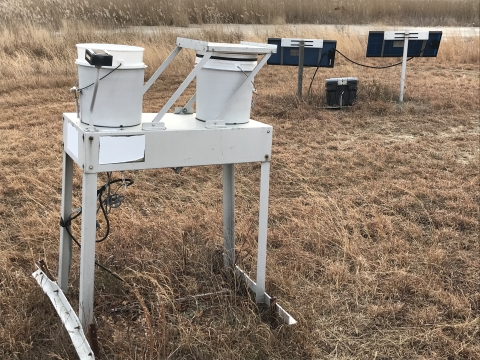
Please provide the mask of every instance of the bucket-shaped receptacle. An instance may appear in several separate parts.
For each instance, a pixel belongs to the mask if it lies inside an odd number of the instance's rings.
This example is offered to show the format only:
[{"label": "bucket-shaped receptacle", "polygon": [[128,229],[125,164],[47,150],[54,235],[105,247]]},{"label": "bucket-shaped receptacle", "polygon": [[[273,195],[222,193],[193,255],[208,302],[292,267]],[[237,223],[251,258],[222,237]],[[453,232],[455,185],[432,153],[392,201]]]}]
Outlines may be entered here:
[{"label": "bucket-shaped receptacle", "polygon": [[[141,124],[143,93],[142,89],[144,82],[144,70],[146,66],[143,62],[143,48],[134,46],[111,44],[77,44],[78,57],[76,63],[78,67],[78,89],[80,89],[80,118],[83,123],[88,124],[92,122],[94,126],[107,127],[127,127]],[[112,66],[106,66],[99,69],[99,79],[96,96],[93,100],[97,69],[85,60],[85,49],[97,49],[104,50],[113,56]],[[95,105],[91,109],[92,99]]]},{"label": "bucket-shaped receptacle", "polygon": [[[214,53],[198,73],[196,81],[196,115],[197,119],[202,121],[213,120],[222,120],[229,124],[243,124],[248,122],[250,118],[253,86],[253,82],[250,82],[235,95],[248,76],[258,63],[255,55],[241,54],[230,54]],[[196,58],[196,64],[198,64],[204,55],[198,51]]]}]

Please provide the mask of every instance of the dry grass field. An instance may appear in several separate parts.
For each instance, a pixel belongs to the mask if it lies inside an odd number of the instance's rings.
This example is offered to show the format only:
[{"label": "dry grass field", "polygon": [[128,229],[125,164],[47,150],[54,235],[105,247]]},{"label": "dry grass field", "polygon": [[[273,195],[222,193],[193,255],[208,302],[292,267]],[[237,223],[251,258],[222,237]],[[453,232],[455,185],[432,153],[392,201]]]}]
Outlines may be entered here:
[{"label": "dry grass field", "polygon": [[[400,67],[381,70],[360,68],[337,56],[335,69],[319,69],[310,96],[296,98],[297,68],[265,66],[255,78],[259,96],[251,117],[274,126],[270,190],[267,271],[267,290],[299,323],[288,327],[274,320],[267,309],[257,305],[242,288],[237,289],[221,269],[222,219],[221,166],[185,168],[179,175],[168,169],[141,171],[124,174],[136,181],[126,192],[125,203],[109,215],[113,230],[108,240],[97,246],[97,260],[123,278],[124,283],[97,268],[95,282],[95,316],[102,359],[480,359],[480,172],[480,69],[479,38],[447,38],[441,43],[438,58],[414,59],[408,63],[404,103],[398,105]],[[51,303],[31,276],[37,260],[44,258],[53,274],[57,272],[62,163],[62,113],[76,110],[70,89],[77,82],[76,43],[97,42],[144,46],[147,80],[174,47],[176,32],[165,28],[149,34],[122,32],[94,32],[77,24],[51,31],[36,25],[28,24],[0,28],[0,359],[74,359],[78,356]],[[236,227],[237,263],[251,275],[255,274],[256,245],[260,164],[236,165]],[[157,112],[193,66],[194,54],[184,50],[178,59],[144,96],[144,112]],[[359,87],[355,106],[339,111],[325,110],[325,78],[357,76]],[[397,59],[365,59],[366,37],[343,31],[321,34],[306,31],[298,36],[338,40],[338,50],[361,63],[384,65]],[[266,42],[266,33],[246,34],[211,28],[194,33],[196,39],[231,42],[243,40]],[[70,290],[67,296],[74,308],[78,307],[79,251],[74,248]],[[81,170],[74,168],[74,207],[81,206]],[[192,84],[178,102],[183,105],[195,90]],[[305,69],[305,94],[314,69]],[[219,291],[219,295],[195,299],[189,296]],[[290,36],[280,25],[272,36]],[[78,234],[78,222],[72,229]]]},{"label": "dry grass field", "polygon": [[0,4],[0,22],[9,25],[27,22],[57,28],[66,22],[75,21],[83,21],[91,26],[109,26],[120,27],[134,25],[154,26],[161,25],[188,26],[192,24],[231,23],[246,24],[272,24],[295,23],[322,24],[368,24],[377,22],[400,25],[419,26],[462,26],[479,26],[480,6],[478,0],[332,0],[246,0],[240,1],[220,0],[48,0],[3,0]]}]

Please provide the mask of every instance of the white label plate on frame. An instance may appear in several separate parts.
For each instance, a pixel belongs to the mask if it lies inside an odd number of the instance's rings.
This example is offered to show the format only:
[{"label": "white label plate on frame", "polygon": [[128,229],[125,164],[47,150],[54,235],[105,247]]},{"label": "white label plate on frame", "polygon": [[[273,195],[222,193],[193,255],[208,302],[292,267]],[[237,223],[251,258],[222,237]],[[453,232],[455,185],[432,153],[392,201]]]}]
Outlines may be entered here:
[{"label": "white label plate on frame", "polygon": [[78,158],[78,143],[79,133],[78,129],[69,122],[67,122],[67,135],[66,144],[67,148],[72,154],[75,158]]},{"label": "white label plate on frame", "polygon": [[131,136],[99,136],[99,164],[103,165],[108,164],[136,162],[141,162],[145,161],[145,135],[133,135]]}]

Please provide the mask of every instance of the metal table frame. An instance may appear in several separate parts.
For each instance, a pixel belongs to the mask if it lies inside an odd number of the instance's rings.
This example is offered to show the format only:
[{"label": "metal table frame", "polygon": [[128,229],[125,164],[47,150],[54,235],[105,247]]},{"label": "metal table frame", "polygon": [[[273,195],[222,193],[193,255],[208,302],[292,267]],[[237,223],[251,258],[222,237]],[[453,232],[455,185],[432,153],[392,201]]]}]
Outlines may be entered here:
[{"label": "metal table frame", "polygon": [[[78,319],[62,292],[67,292],[72,255],[72,240],[64,227],[60,227],[58,285],[52,281],[39,269],[33,275],[50,298],[75,344],[81,344],[76,348],[80,358],[93,359],[93,354],[84,336],[84,329],[89,330],[93,320],[97,198],[97,183],[98,173],[105,172],[210,165],[222,165],[224,249],[224,266],[235,273],[255,294],[256,302],[270,305],[286,324],[295,324],[296,320],[265,292],[269,182],[272,136],[273,127],[253,120],[245,124],[235,125],[226,125],[221,116],[243,88],[250,82],[276,49],[275,45],[244,42],[236,44],[212,43],[188,39],[177,38],[177,47],[143,87],[145,93],[183,47],[204,53],[201,60],[158,113],[143,113],[140,124],[127,128],[98,128],[81,122],[78,113],[63,113],[63,140],[64,144],[63,163],[61,217],[67,219],[72,211],[73,170],[75,162],[82,170],[82,206],[79,305],[79,315]],[[246,78],[215,119],[204,122],[196,120],[191,107],[195,101],[195,94],[183,108],[176,109],[174,114],[167,112],[214,53],[235,53],[264,55],[255,68]],[[234,163],[261,162],[258,243],[256,282],[235,264],[235,196]]]},{"label": "metal table frame", "polygon": [[[86,124],[81,123],[74,113],[65,113],[64,118],[64,142],[61,213],[63,219],[67,219],[72,210],[73,163],[83,168],[82,191],[82,208],[80,276],[79,314],[80,322],[84,328],[93,322],[93,307],[97,197],[97,174],[101,172],[208,165],[223,165],[223,216],[224,238],[224,265],[234,270],[256,294],[256,302],[270,304],[272,299],[265,291],[268,209],[269,181],[272,135],[273,127],[250,119],[248,124],[226,126],[221,128],[206,128],[204,123],[195,119],[195,114],[186,115],[168,114],[164,117],[165,131],[146,131],[142,129],[144,123],[152,121],[156,114],[143,114],[142,124],[128,129],[106,129],[96,132],[91,132]],[[260,192],[257,266],[256,283],[235,264],[235,223],[234,198],[235,194],[234,173],[234,163],[261,162]],[[124,143],[116,144],[104,143],[103,140],[129,141],[136,136],[145,137],[144,157],[140,160],[115,163],[102,162],[102,152],[116,153],[116,146],[123,147]],[[60,227],[60,247],[58,277],[58,283],[62,291],[67,292],[72,252],[72,241],[65,228]],[[284,309],[275,303],[276,312],[288,325],[296,322]],[[188,146],[180,139],[186,139]],[[168,154],[163,157],[157,154]]]}]

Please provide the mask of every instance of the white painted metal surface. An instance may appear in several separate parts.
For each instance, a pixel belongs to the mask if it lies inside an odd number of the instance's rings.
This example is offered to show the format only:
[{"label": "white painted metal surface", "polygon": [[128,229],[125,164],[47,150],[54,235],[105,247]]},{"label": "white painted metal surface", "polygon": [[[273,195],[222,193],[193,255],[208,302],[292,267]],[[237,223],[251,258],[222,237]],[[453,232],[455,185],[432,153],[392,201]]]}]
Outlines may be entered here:
[{"label": "white painted metal surface", "polygon": [[401,72],[400,87],[399,102],[403,102],[404,90],[404,86],[406,74],[407,57],[408,51],[408,47],[409,39],[408,32],[405,32],[404,37],[402,64]]},{"label": "white painted metal surface", "polygon": [[88,329],[88,326],[93,323],[94,284],[95,256],[96,234],[97,186],[97,173],[85,173],[84,171],[82,185],[82,204],[81,251],[80,264],[79,307],[79,316],[82,326]]},{"label": "white painted metal surface", "polygon": [[225,164],[223,167],[222,181],[223,191],[223,215],[224,247],[224,266],[227,268],[233,268],[235,261],[235,210],[234,212],[235,204],[235,192],[234,169],[234,164]]},{"label": "white painted metal surface", "polygon": [[276,52],[277,47],[274,45],[265,44],[257,45],[259,44],[252,45],[248,42],[242,42],[239,44],[222,43],[210,42],[195,40],[184,38],[179,37],[177,40],[177,46],[194,50],[198,51],[209,52],[235,53],[248,54],[271,54]]},{"label": "white painted metal surface", "polygon": [[405,34],[408,34],[409,39],[422,40],[428,40],[429,36],[429,31],[421,31],[408,30],[404,31],[385,31],[384,34],[384,40],[402,40],[405,38]]},{"label": "white painted metal surface", "polygon": [[166,68],[181,50],[182,48],[177,46],[162,64],[155,72],[152,76],[143,87],[143,94],[148,90],[163,72]]},{"label": "white painted metal surface", "polygon": [[[297,321],[277,303],[275,299],[266,293],[263,294],[264,303],[269,306],[274,306],[278,316],[288,325],[293,325],[297,323]],[[248,287],[258,295],[258,286],[242,269],[235,265],[235,270],[236,276],[244,281]]]},{"label": "white painted metal surface", "polygon": [[[59,272],[58,283],[62,291],[67,292],[68,288],[68,280],[71,266],[72,250],[72,240],[65,227],[60,226],[60,237],[59,252],[61,255],[59,259]],[[64,221],[69,217],[72,212],[72,200],[71,196],[73,189],[73,162],[70,156],[64,151],[63,154],[63,165],[62,188],[61,217]]]},{"label": "white painted metal surface", "polygon": [[32,275],[49,298],[53,305],[66,329],[79,356],[80,360],[93,360],[95,357],[86,338],[81,324],[76,314],[65,297],[62,291],[56,283],[52,281],[39,269],[32,274]]},{"label": "white painted metal surface", "polygon": [[266,268],[267,242],[268,212],[269,184],[270,162],[262,162],[261,167],[260,192],[259,215],[258,240],[257,265],[257,274],[256,281],[257,279],[256,290],[256,302],[262,303],[265,302],[264,296],[265,290]]},{"label": "white painted metal surface", "polygon": [[281,47],[299,47],[299,44],[302,39],[304,42],[304,47],[317,48],[323,48],[323,39],[310,39],[290,38],[282,38],[281,41]]},{"label": "white painted metal surface", "polygon": [[[85,172],[96,172],[130,170],[154,168],[240,163],[265,161],[266,157],[271,158],[272,126],[252,120],[248,124],[236,125],[226,125],[225,127],[208,129],[203,122],[196,120],[196,114],[190,114],[182,115],[170,113],[166,114],[163,119],[165,130],[155,131],[142,131],[142,125],[124,129],[104,128],[96,132],[86,132],[88,126],[77,119],[75,113],[64,113],[64,133],[65,150]],[[144,136],[145,144],[145,157],[136,161],[131,161],[130,156],[126,156],[123,160],[118,158],[110,163],[101,163],[99,155],[103,152],[114,152],[114,149],[104,149],[102,138],[115,136],[122,137],[140,136]],[[78,136],[72,141],[78,143],[78,157],[70,150],[68,133],[70,125],[78,129]],[[145,112],[142,116],[142,123],[150,123],[157,114]]]}]

